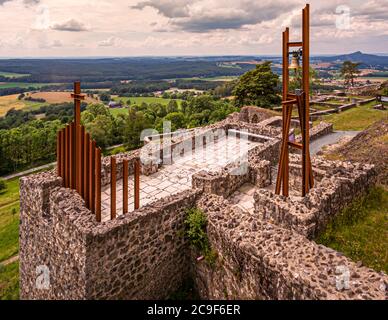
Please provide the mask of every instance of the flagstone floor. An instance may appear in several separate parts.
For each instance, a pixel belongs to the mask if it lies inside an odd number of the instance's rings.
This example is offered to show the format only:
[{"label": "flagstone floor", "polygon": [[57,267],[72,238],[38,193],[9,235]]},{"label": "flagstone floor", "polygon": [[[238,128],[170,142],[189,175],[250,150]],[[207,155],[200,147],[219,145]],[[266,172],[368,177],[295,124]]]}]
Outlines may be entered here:
[{"label": "flagstone floor", "polygon": [[[237,138],[232,136],[228,136],[221,139],[216,143],[208,145],[205,148],[196,150],[174,160],[172,164],[163,164],[156,173],[148,176],[141,175],[140,180],[140,205],[143,206],[170,195],[190,189],[193,174],[202,170],[213,171],[217,171],[229,164],[237,161],[247,155],[247,151],[260,144],[259,143]],[[106,186],[102,192],[102,220],[106,221],[110,219],[110,187]],[[117,216],[121,215],[123,209],[122,180],[117,181],[117,187],[116,212]],[[133,176],[129,176],[129,212],[134,211],[134,187]]]}]

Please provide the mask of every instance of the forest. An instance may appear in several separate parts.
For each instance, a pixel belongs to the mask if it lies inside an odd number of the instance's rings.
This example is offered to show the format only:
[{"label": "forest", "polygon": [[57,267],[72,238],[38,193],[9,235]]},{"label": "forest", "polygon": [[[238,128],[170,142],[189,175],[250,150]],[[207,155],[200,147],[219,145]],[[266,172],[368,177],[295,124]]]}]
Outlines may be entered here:
[{"label": "forest", "polygon": [[[93,59],[8,59],[0,60],[0,70],[4,72],[11,72],[23,74],[28,74],[28,76],[18,78],[18,81],[30,83],[44,82],[42,83],[69,83],[79,80],[83,82],[100,82],[126,80],[157,80],[181,78],[202,77],[233,76],[241,75],[255,66],[243,63],[233,68],[225,68],[217,62],[222,61],[222,56],[218,61],[203,59],[167,58],[154,58],[115,58]],[[10,81],[11,79],[3,78],[2,81]]]}]

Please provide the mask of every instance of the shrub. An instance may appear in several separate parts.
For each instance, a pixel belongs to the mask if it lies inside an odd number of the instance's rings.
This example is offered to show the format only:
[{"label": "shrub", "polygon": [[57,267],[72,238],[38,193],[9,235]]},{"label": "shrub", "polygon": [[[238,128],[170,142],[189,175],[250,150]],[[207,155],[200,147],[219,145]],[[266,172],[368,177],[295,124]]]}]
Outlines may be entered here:
[{"label": "shrub", "polygon": [[207,223],[207,219],[204,213],[200,210],[196,208],[192,208],[187,210],[187,216],[184,223],[185,225],[185,235],[191,245],[195,248],[204,256],[205,260],[210,266],[214,266],[217,258],[217,253],[211,248],[209,240],[206,231]]},{"label": "shrub", "polygon": [[0,179],[0,192],[4,190],[6,190],[7,186],[5,181],[2,179]]}]

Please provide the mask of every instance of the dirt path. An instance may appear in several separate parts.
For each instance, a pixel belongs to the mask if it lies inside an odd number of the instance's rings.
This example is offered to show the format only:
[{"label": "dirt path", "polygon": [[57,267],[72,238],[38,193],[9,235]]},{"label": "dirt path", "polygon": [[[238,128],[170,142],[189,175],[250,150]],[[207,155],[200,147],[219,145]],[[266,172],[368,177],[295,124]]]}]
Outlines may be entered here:
[{"label": "dirt path", "polygon": [[10,264],[19,260],[19,255],[16,255],[12,257],[7,259],[8,260],[3,260],[5,261],[0,262],[0,265],[5,266],[9,265]]}]

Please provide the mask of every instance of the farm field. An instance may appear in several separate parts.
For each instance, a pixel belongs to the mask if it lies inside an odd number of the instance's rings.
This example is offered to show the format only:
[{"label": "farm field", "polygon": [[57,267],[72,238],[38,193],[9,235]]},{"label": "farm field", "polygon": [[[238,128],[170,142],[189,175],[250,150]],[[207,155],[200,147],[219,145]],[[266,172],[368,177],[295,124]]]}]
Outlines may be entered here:
[{"label": "farm field", "polygon": [[[112,96],[114,101],[121,101],[126,104],[127,104],[127,101],[130,100],[131,104],[140,104],[144,102],[148,104],[153,103],[159,103],[165,105],[167,105],[171,99],[167,99],[159,97],[124,97]],[[181,102],[183,101],[179,99],[176,99],[176,100],[179,106]]]},{"label": "farm field", "polygon": [[388,80],[388,76],[377,76],[375,77],[361,77],[358,79],[367,80],[368,80],[372,82],[383,82]]},{"label": "farm field", "polygon": [[60,83],[33,83],[15,82],[0,82],[0,89],[9,88],[15,88],[17,87],[22,88],[26,88],[33,87],[37,89],[38,89],[44,86],[51,85],[57,85]]},{"label": "farm field", "polygon": [[15,95],[0,96],[0,117],[4,116],[8,111],[9,110],[13,108],[17,110],[23,109],[27,109],[30,110],[38,108],[41,106],[45,105],[47,103],[35,102],[31,101],[19,100],[18,99],[19,94],[13,94]]},{"label": "farm field", "polygon": [[[131,105],[135,105],[135,104],[139,105],[143,103],[143,102],[148,104],[155,103],[159,103],[165,105],[167,105],[171,99],[167,99],[159,97],[124,97],[112,96],[113,100],[116,101],[121,101],[125,104],[127,104],[127,101],[130,100]],[[122,108],[114,108],[110,109],[110,110],[113,115],[124,114],[128,112],[127,106]],[[183,100],[179,99],[174,99],[177,101],[179,107]]]},{"label": "farm field", "polygon": [[350,109],[340,113],[322,116],[322,120],[333,123],[334,130],[352,130],[356,131],[363,130],[376,121],[384,119],[388,121],[388,110],[383,111],[373,109],[373,107],[377,102],[373,102],[368,104]]},{"label": "farm field", "polygon": [[0,76],[2,76],[8,78],[19,78],[29,76],[29,74],[23,74],[19,73],[7,72],[0,71]]},{"label": "farm field", "polygon": [[[29,93],[28,96],[29,96],[36,99],[45,99],[47,103],[53,104],[54,103],[72,102],[75,101],[71,97],[71,92],[64,91],[60,92],[54,92],[56,91],[51,92],[47,92],[43,91],[44,92],[39,92]],[[100,102],[96,99],[94,99],[89,97],[85,97],[85,102],[90,103],[95,103]]]},{"label": "farm field", "polygon": [[185,78],[181,78],[167,79],[170,80],[194,80],[211,81],[232,81],[238,78],[238,76],[216,76],[214,77],[195,77]]}]

